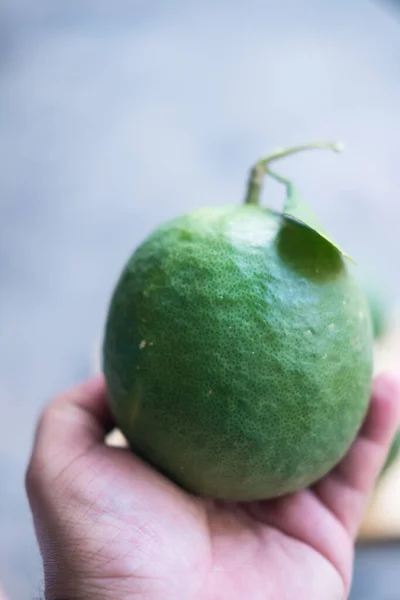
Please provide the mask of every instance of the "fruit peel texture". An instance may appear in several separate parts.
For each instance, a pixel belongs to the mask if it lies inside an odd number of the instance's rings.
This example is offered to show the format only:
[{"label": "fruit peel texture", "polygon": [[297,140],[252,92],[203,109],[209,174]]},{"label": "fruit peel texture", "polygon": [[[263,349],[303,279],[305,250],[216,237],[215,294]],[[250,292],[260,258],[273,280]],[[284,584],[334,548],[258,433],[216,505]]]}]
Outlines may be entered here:
[{"label": "fruit peel texture", "polygon": [[187,490],[214,498],[242,501],[275,497],[301,489],[322,477],[341,459],[354,439],[366,413],[369,400],[372,371],[372,337],[369,313],[363,294],[339,251],[313,230],[272,211],[255,206],[225,207],[202,209],[162,225],[134,252],[120,277],[109,308],[103,352],[103,363],[111,406],[117,422],[134,451]]}]

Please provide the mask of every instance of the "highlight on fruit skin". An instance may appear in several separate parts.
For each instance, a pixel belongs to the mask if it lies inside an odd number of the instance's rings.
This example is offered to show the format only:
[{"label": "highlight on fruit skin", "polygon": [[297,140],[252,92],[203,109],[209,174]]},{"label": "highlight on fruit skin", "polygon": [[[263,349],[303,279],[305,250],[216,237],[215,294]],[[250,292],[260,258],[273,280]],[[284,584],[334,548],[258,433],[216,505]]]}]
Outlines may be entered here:
[{"label": "highlight on fruit skin", "polygon": [[[115,286],[108,311],[103,347],[103,365],[111,409],[132,450],[188,491],[211,498],[244,501],[275,497],[307,487],[324,475],[343,457],[357,434],[368,407],[372,373],[372,328],[365,296],[344,253],[321,226],[292,183],[269,168],[277,153],[259,162],[252,170],[245,203],[241,206],[231,205],[203,208],[163,224],[145,239],[129,258]],[[281,213],[262,206],[260,198],[262,175],[272,176],[286,186],[286,202]],[[298,147],[278,153],[280,158],[300,151]],[[306,145],[301,150],[322,145]]]}]

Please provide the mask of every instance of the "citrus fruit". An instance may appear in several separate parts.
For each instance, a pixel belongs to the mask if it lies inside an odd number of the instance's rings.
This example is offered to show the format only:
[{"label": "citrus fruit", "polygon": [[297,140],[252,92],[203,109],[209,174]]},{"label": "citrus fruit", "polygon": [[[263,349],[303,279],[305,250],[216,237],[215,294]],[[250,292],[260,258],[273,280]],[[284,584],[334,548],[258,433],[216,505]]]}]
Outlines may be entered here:
[{"label": "citrus fruit", "polygon": [[[278,152],[258,162],[251,172],[245,204],[203,208],[161,225],[132,253],[116,285],[108,312],[103,349],[103,364],[111,409],[132,450],[186,490],[211,498],[241,501],[275,497],[304,488],[326,474],[348,450],[363,420],[369,400],[372,369],[372,335],[368,307],[362,290],[348,268],[349,260],[325,233],[292,184],[270,169],[271,161],[310,147],[306,146]],[[266,173],[285,184],[288,196],[282,214],[259,205],[262,174]]]}]

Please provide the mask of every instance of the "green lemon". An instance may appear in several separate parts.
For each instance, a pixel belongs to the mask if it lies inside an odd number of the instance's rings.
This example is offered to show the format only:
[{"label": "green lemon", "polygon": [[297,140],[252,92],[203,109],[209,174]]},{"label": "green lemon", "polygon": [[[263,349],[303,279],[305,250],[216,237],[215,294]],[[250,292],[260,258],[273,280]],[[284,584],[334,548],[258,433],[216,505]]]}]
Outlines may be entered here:
[{"label": "green lemon", "polygon": [[[269,169],[272,161],[310,146],[280,151],[258,162],[252,171],[246,201],[242,206],[206,207],[163,224],[138,247],[127,263],[117,283],[109,308],[103,350],[103,363],[111,409],[132,450],[185,489],[206,497],[242,501],[275,497],[304,488],[324,475],[343,457],[358,432],[368,406],[372,371],[372,329],[365,296],[348,266],[349,260],[324,232],[291,183]],[[259,198],[263,172],[283,182],[287,190],[287,200],[282,214],[259,205]]]}]

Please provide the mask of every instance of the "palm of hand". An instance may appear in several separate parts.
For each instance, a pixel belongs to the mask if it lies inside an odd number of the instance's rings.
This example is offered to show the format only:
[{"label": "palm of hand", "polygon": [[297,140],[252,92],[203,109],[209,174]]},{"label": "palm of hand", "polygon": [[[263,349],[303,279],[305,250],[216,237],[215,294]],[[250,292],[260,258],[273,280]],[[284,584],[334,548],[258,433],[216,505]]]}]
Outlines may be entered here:
[{"label": "palm of hand", "polygon": [[[110,589],[110,597],[129,597],[129,590],[134,590],[132,597],[166,600],[242,600],[247,597],[252,600],[321,599],[330,590],[329,600],[345,599],[350,577],[351,540],[341,524],[310,490],[280,500],[242,505],[198,499],[182,491],[125,451],[101,447],[79,459],[63,474],[63,478],[75,482],[72,489],[77,496],[70,498],[69,504],[76,507],[68,525],[68,546],[78,549],[74,559],[85,565],[85,581],[92,581],[96,589]],[[76,485],[78,479],[87,477],[88,472],[95,473],[90,483],[83,486]]]},{"label": "palm of hand", "polygon": [[350,586],[353,544],[368,495],[383,464],[398,426],[400,385],[396,377],[385,375],[376,380],[368,414],[360,433],[346,457],[334,470],[312,488],[277,500],[243,504],[203,500],[187,494],[125,449],[110,448],[104,445],[104,436],[110,425],[110,417],[105,399],[104,383],[101,378],[85,384],[52,402],[40,421],[27,476],[27,487],[44,564],[46,597],[97,600],[121,598],[127,600],[280,600],[345,600]]}]

